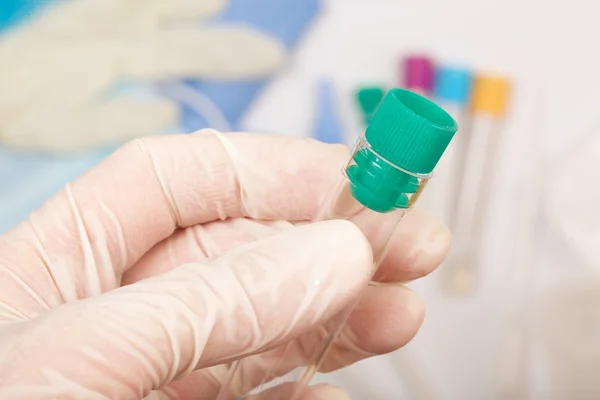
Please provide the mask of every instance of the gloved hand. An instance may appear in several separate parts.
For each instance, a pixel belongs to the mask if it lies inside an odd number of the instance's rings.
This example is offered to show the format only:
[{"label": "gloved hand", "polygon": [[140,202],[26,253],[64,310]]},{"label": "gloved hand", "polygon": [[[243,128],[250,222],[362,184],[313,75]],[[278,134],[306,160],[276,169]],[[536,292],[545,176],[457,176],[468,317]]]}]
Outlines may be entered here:
[{"label": "gloved hand", "polygon": [[[210,129],[191,135],[150,137],[130,142],[47,202],[27,220],[0,238],[0,399],[7,399],[182,399],[214,399],[231,361],[246,355],[264,352],[266,362],[276,362],[275,353],[291,340],[298,352],[311,348],[311,340],[320,339],[323,327],[364,289],[370,277],[372,254],[366,238],[352,223],[340,220],[309,224],[349,156],[347,147],[279,136],[238,133],[221,135]],[[401,285],[370,286],[323,367],[332,371],[369,356],[397,350],[414,336],[423,318],[423,307],[418,297]],[[428,274],[440,263],[450,246],[447,228],[416,210],[406,216],[378,276],[384,282],[405,282]],[[317,385],[304,399],[347,399],[339,389]],[[256,383],[250,370],[243,382],[234,382],[245,393]],[[286,399],[287,385],[271,390],[269,399]]]},{"label": "gloved hand", "polygon": [[[207,20],[227,8],[228,0],[75,0],[57,2],[21,26],[0,37],[0,142],[9,147],[31,150],[66,152],[116,145],[144,135],[162,133],[178,125],[180,109],[178,104],[151,89],[156,82],[192,79],[232,82],[267,78],[278,70],[288,57],[286,48],[270,35],[243,24],[209,24]],[[193,96],[179,88],[174,96],[188,107],[204,114],[215,114],[213,105],[192,89]],[[122,83],[133,84],[136,90],[123,90]]]}]

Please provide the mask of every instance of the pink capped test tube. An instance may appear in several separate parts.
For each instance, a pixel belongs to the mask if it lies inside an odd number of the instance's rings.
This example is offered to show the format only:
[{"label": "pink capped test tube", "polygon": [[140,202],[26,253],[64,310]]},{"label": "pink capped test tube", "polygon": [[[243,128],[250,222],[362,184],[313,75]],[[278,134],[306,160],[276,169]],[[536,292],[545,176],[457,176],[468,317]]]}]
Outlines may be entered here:
[{"label": "pink capped test tube", "polygon": [[412,55],[404,58],[402,61],[400,66],[402,79],[401,86],[407,89],[429,98],[434,87],[435,68],[434,63],[429,57],[422,55]]}]

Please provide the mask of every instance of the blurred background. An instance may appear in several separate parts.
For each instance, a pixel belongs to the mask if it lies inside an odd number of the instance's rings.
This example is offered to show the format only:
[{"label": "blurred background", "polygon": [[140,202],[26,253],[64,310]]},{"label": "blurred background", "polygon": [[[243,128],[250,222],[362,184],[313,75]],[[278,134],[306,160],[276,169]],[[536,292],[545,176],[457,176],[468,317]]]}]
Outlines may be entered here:
[{"label": "blurred background", "polygon": [[585,0],[485,0],[169,0],[2,0],[0,7],[0,232],[6,232],[71,180],[88,170],[123,142],[142,135],[193,131],[210,126],[223,131],[244,130],[308,137],[351,145],[364,128],[385,92],[396,85],[417,91],[444,106],[461,125],[452,149],[442,161],[421,205],[445,220],[455,232],[451,255],[440,270],[410,285],[428,302],[428,314],[418,338],[397,353],[364,361],[325,378],[348,389],[355,399],[591,399],[600,398],[600,382],[594,377],[600,363],[600,193],[595,184],[600,181],[600,54],[596,49],[598,4]]}]

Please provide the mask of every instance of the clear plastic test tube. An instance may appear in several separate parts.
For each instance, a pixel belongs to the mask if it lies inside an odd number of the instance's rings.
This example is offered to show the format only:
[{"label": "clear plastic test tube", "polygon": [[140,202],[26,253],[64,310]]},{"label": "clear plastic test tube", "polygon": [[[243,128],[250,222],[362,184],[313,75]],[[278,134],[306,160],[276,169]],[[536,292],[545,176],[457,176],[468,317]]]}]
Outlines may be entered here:
[{"label": "clear plastic test tube", "polygon": [[321,80],[317,86],[317,105],[314,125],[313,126],[314,138],[322,142],[331,144],[346,143],[346,135],[344,131],[344,127],[340,120],[336,100],[336,94],[332,82],[328,80]]},{"label": "clear plastic test tube", "polygon": [[356,99],[363,118],[364,126],[368,126],[376,111],[383,99],[386,92],[384,88],[380,86],[365,86],[358,89],[356,93]]},{"label": "clear plastic test tube", "polygon": [[435,68],[434,63],[430,58],[425,55],[415,55],[406,56],[401,62],[401,67],[400,65],[402,80],[401,85],[405,88],[428,98],[431,96],[434,87],[435,75]]},{"label": "clear plastic test tube", "polygon": [[444,286],[452,293],[467,293],[473,290],[476,284],[477,276],[478,249],[483,244],[480,240],[483,217],[487,209],[489,186],[492,180],[493,169],[499,136],[500,136],[507,107],[509,92],[509,82],[501,76],[482,75],[475,78],[473,84],[471,103],[472,116],[470,122],[468,143],[464,157],[464,164],[453,221],[451,228],[453,235],[453,246],[445,270]]},{"label": "clear plastic test tube", "polygon": [[442,66],[437,68],[435,75],[435,83],[432,98],[456,120],[460,130],[440,160],[437,170],[437,179],[429,185],[427,191],[421,200],[421,205],[449,226],[455,225],[454,219],[457,206],[460,181],[464,171],[464,161],[469,138],[468,119],[467,109],[471,92],[472,75],[468,69],[450,66]]},{"label": "clear plastic test tube", "polygon": [[[339,181],[324,204],[317,220],[325,220],[341,214],[352,214],[349,220],[361,229],[371,244],[374,262],[373,275],[387,252],[390,239],[398,224],[407,211],[417,200],[438,162],[458,128],[453,118],[434,103],[415,93],[401,89],[392,89],[386,96],[373,117],[365,133],[358,139],[349,162],[344,167]],[[288,375],[283,380],[299,381],[291,400],[296,400],[326,359],[328,352],[360,298],[355,303],[339,314],[326,332],[308,333],[312,337],[301,337],[302,345],[296,341],[288,343],[277,361],[268,363],[261,354],[248,357],[232,366],[232,374],[217,400],[224,400],[243,395],[246,390],[234,385],[253,386],[259,385],[259,390],[274,379],[283,376],[299,365],[309,365],[300,376],[297,372]],[[250,370],[257,374],[256,370],[268,364],[262,376],[251,376]],[[311,357],[307,360],[305,356],[307,351]]]}]

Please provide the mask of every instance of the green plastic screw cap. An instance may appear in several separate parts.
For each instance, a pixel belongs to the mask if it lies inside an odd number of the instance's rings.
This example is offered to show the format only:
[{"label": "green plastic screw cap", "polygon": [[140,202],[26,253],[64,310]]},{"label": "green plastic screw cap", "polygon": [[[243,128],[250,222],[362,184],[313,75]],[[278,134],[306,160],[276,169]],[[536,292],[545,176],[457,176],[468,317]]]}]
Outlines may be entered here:
[{"label": "green plastic screw cap", "polygon": [[431,173],[452,139],[458,128],[457,124],[449,114],[433,102],[411,91],[400,89],[393,89],[387,94],[367,129],[365,135],[367,141],[376,152],[395,165],[414,173],[421,174]]},{"label": "green plastic screw cap", "polygon": [[408,195],[415,192],[418,185],[418,178],[401,170],[405,170],[417,175],[426,175],[432,172],[458,129],[456,122],[448,113],[431,101],[415,93],[401,89],[392,89],[385,97],[372,119],[365,133],[365,138],[372,150],[362,148],[354,156],[354,163],[346,171],[351,184],[352,193],[360,203],[377,212],[388,212],[394,209],[408,207]]}]

